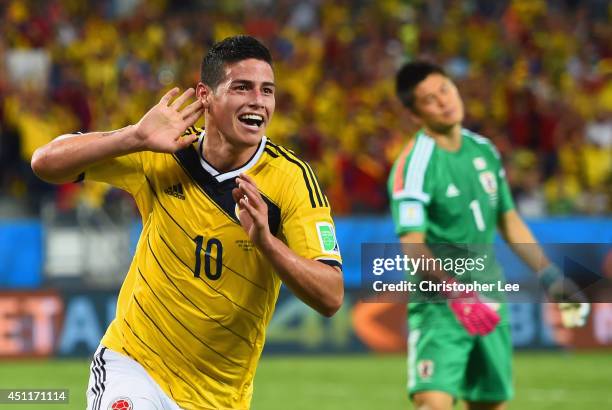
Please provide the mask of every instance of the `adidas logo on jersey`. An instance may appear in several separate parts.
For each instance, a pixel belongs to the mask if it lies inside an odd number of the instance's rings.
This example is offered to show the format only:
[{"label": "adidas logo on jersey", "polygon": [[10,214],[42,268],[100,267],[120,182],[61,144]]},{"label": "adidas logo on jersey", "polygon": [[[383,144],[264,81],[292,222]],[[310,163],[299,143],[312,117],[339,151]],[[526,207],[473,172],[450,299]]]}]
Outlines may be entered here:
[{"label": "adidas logo on jersey", "polygon": [[456,186],[452,183],[448,185],[446,192],[446,197],[450,198],[453,197],[459,196],[460,192]]},{"label": "adidas logo on jersey", "polygon": [[169,195],[177,198],[183,200],[186,198],[184,193],[183,188],[181,183],[170,186],[164,190],[164,192]]}]

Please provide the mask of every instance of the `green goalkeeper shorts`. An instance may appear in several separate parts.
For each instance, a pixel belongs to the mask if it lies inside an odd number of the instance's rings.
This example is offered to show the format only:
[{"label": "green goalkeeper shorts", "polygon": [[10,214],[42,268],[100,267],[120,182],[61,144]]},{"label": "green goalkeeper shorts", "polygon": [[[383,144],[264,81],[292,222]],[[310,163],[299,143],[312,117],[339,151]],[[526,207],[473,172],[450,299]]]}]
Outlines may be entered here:
[{"label": "green goalkeeper shorts", "polygon": [[411,397],[416,393],[427,391],[440,391],[449,393],[456,399],[481,402],[490,402],[507,401],[513,397],[512,374],[512,346],[506,305],[502,304],[499,311],[501,318],[500,323],[493,332],[485,336],[472,336],[463,328],[445,303],[413,303],[409,305],[408,322],[409,335],[408,352],[408,391]]}]

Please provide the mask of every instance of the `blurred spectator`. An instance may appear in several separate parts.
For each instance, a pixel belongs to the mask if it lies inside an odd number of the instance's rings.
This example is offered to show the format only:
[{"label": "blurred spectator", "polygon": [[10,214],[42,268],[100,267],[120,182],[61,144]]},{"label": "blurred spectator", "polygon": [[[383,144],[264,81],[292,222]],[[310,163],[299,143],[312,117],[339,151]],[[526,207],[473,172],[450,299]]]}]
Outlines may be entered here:
[{"label": "blurred spectator", "polygon": [[555,215],[571,214],[577,212],[577,204],[579,200],[580,190],[580,185],[576,177],[567,174],[562,169],[558,169],[556,174],[547,181],[544,188],[548,206],[548,214]]},{"label": "blurred spectator", "polygon": [[586,130],[587,141],[602,149],[612,150],[612,112],[606,113],[599,111],[592,120],[587,123]]},{"label": "blurred spectator", "polygon": [[541,184],[541,175],[538,167],[531,167],[523,176],[521,189],[517,194],[515,199],[518,211],[521,215],[527,218],[537,218],[546,215],[546,203]]}]

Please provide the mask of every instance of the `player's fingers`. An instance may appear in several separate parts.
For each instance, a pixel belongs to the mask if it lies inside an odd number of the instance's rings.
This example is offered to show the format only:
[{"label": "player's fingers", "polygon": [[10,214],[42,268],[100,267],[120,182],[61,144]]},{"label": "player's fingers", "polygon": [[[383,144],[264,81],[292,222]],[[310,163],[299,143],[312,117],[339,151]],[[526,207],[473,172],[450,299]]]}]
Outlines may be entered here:
[{"label": "player's fingers", "polygon": [[235,188],[233,189],[232,190],[232,196],[235,202],[238,204],[241,198],[242,200],[243,196],[243,195],[240,189],[239,188]]},{"label": "player's fingers", "polygon": [[195,140],[190,136],[188,137],[184,137],[179,139],[176,143],[175,152],[183,149],[191,145]]},{"label": "player's fingers", "polygon": [[187,127],[193,125],[201,116],[204,112],[203,108],[200,108],[200,109],[192,113],[188,116],[184,118],[185,123]]},{"label": "player's fingers", "polygon": [[246,210],[249,215],[252,219],[254,221],[258,220],[259,215],[258,211],[249,201],[246,197],[242,197],[239,202],[239,207],[240,205],[241,209]]},{"label": "player's fingers", "polygon": [[252,178],[245,174],[240,174],[240,175],[237,179],[238,183],[243,185],[244,186],[248,189],[254,194],[258,197],[260,197],[260,193],[255,182]]},{"label": "player's fingers", "polygon": [[478,333],[478,332],[475,326],[470,322],[466,322],[465,324],[464,322],[464,326],[470,335],[474,335]]},{"label": "player's fingers", "polygon": [[240,174],[237,178],[236,176],[236,182],[238,183],[242,182],[243,183],[246,185],[248,184],[252,185],[252,183],[247,179],[246,179],[244,174]]},{"label": "player's fingers", "polygon": [[234,199],[235,199],[237,203],[241,198],[245,197],[246,193],[245,194],[244,186],[241,182],[239,178],[236,178],[235,181],[237,186],[231,191],[233,195],[235,191],[236,193]]},{"label": "player's fingers", "polygon": [[248,184],[243,181],[239,182],[239,186],[247,197],[250,202],[255,208],[260,209],[263,201],[259,192],[253,185]]},{"label": "player's fingers", "polygon": [[253,198],[252,194],[249,192],[243,190],[240,192],[243,192],[242,196],[240,200],[241,201],[249,205],[249,207],[256,211],[259,211],[260,207],[255,198]]},{"label": "player's fingers", "polygon": [[196,92],[193,88],[189,88],[186,90],[177,98],[174,101],[170,106],[172,108],[178,111],[183,104]]},{"label": "player's fingers", "polygon": [[[253,208],[263,215],[263,214],[267,215],[267,207],[260,193],[255,185],[251,182],[244,178],[245,174],[241,174],[242,176],[237,177],[236,182],[240,190],[246,197],[246,199]],[[253,181],[250,177],[249,180]]]},{"label": "player's fingers", "polygon": [[190,116],[194,113],[201,110],[203,111],[203,106],[200,100],[196,100],[196,101],[186,106],[181,112],[182,115],[184,119]]},{"label": "player's fingers", "polygon": [[263,215],[251,202],[244,198],[240,200],[243,207],[247,212],[256,226],[261,229],[267,227],[267,216]]},{"label": "player's fingers", "polygon": [[179,92],[180,91],[178,87],[174,87],[165,94],[164,94],[160,100],[160,104],[165,105],[163,106],[168,106],[169,103],[171,99],[175,97]]},{"label": "player's fingers", "polygon": [[238,177],[244,180],[245,180],[254,186],[257,187],[257,185],[254,179],[250,176],[244,173],[241,173]]},{"label": "player's fingers", "polygon": [[493,330],[494,326],[492,326],[492,324],[486,321],[483,321],[478,324],[478,334],[483,335],[483,336],[488,334]]},{"label": "player's fingers", "polygon": [[242,179],[238,178],[237,180],[238,186],[246,193],[244,194],[249,194],[255,198],[255,197],[259,196],[259,193],[255,187],[246,181]]}]

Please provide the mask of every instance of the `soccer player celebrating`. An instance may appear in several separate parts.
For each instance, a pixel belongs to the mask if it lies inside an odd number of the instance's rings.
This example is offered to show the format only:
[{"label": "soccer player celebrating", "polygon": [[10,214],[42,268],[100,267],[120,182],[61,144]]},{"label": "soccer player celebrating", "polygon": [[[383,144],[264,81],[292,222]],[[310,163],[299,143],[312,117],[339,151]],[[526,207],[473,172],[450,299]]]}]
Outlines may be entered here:
[{"label": "soccer player celebrating", "polygon": [[[250,36],[234,36],[215,44],[203,58],[200,84],[180,94],[178,89],[172,89],[135,124],[116,131],[65,135],[36,150],[31,166],[39,177],[54,184],[84,179],[107,182],[132,194],[142,215],[143,229],[133,260],[119,294],[116,317],[107,330],[92,362],[87,397],[89,410],[113,408],[156,409],[249,409],[253,388],[253,378],[282,281],[300,299],[325,316],[331,316],[340,308],[343,298],[341,262],[328,200],[321,190],[310,166],[295,156],[293,152],[268,140],[264,135],[275,108],[275,88],[271,57],[267,48]],[[197,130],[193,124],[204,115],[206,131]]]},{"label": "soccer player celebrating", "polygon": [[[416,61],[404,65],[396,76],[396,91],[399,98],[422,129],[409,142],[395,163],[390,176],[388,185],[395,228],[407,252],[433,254],[436,248],[433,244],[493,244],[496,227],[514,251],[536,272],[551,298],[556,301],[580,298],[580,293],[575,284],[565,279],[557,268],[549,262],[529,230],[515,210],[498,152],[489,140],[461,127],[465,110],[457,88],[440,67],[429,63]],[[513,395],[511,376],[511,339],[506,305],[485,303],[476,292],[441,292],[440,296],[448,298],[448,303],[411,303],[409,309],[409,394],[418,410],[450,410],[456,399],[465,399],[468,409],[502,410]],[[588,303],[563,304],[568,308],[574,325],[583,324],[588,312]],[[453,283],[456,279],[451,272],[424,272],[422,277],[434,278],[439,282]],[[500,269],[494,261],[488,261],[486,275],[492,280],[500,276]]]}]

